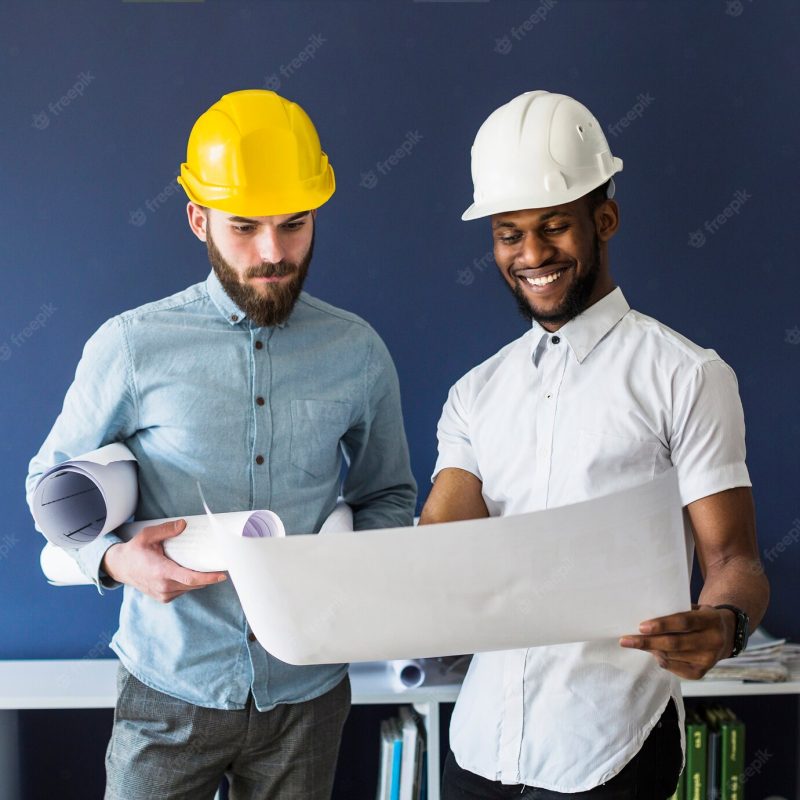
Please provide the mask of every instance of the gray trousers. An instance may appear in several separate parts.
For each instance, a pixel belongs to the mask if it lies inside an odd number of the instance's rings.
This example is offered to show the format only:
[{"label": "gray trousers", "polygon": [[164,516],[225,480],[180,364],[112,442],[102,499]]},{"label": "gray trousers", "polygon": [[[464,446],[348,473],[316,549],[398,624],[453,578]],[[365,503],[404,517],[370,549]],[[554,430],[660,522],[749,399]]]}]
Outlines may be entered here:
[{"label": "gray trousers", "polygon": [[330,800],[342,729],[350,707],[350,684],[347,676],[333,689],[320,697],[300,703],[280,705],[269,711],[259,713],[249,696],[245,710],[219,710],[196,706],[147,687],[120,665],[117,682],[118,694],[112,734],[106,753],[107,784],[104,800],[212,800],[224,774],[229,778],[229,800]]}]

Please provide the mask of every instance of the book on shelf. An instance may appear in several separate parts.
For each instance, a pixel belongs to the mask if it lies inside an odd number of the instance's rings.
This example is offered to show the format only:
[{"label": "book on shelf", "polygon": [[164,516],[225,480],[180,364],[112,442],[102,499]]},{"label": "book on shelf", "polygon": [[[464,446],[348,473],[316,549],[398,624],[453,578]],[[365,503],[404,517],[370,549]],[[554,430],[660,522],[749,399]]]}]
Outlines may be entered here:
[{"label": "book on shelf", "polygon": [[686,800],[706,800],[707,784],[707,766],[708,754],[707,739],[708,729],[706,723],[694,709],[686,709],[686,747],[685,794]]},{"label": "book on shelf", "polygon": [[380,731],[380,765],[378,783],[376,795],[376,800],[399,800],[400,778],[402,755],[402,735],[397,717],[381,722]]},{"label": "book on shelf", "polygon": [[399,716],[383,721],[380,728],[380,764],[376,800],[427,800],[427,768],[426,735],[424,724],[418,713],[409,707],[401,706],[399,710]]},{"label": "book on shelf", "polygon": [[728,708],[715,704],[704,704],[697,708],[686,708],[686,756],[684,769],[680,776],[677,789],[670,800],[744,800],[745,734],[743,722]]}]

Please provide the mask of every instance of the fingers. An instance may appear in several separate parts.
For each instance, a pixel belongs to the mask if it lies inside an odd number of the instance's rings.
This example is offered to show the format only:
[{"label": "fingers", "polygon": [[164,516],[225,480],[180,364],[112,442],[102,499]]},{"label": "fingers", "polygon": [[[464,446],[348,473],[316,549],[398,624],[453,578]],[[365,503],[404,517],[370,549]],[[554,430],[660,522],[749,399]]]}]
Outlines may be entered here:
[{"label": "fingers", "polygon": [[640,624],[639,629],[640,633],[645,634],[678,633],[685,633],[693,630],[697,630],[701,624],[701,616],[695,611],[689,612],[681,612],[674,614],[645,621]]},{"label": "fingers", "polygon": [[185,589],[195,589],[222,582],[227,580],[227,573],[223,572],[201,572],[182,567],[175,562],[168,559],[169,564],[164,573],[164,577]]},{"label": "fingers", "polygon": [[619,639],[620,646],[654,652],[661,651],[669,654],[678,653],[688,653],[709,650],[717,651],[722,645],[724,640],[720,632],[706,630],[685,634],[669,634],[658,636],[626,636]]},{"label": "fingers", "polygon": [[678,676],[683,679],[692,680],[698,680],[702,678],[714,664],[714,660],[707,656],[698,661],[692,661],[677,658],[664,653],[655,654],[660,667]]},{"label": "fingers", "polygon": [[144,528],[132,541],[139,539],[142,545],[157,543],[178,535],[184,531],[187,522],[183,519],[179,519]]}]

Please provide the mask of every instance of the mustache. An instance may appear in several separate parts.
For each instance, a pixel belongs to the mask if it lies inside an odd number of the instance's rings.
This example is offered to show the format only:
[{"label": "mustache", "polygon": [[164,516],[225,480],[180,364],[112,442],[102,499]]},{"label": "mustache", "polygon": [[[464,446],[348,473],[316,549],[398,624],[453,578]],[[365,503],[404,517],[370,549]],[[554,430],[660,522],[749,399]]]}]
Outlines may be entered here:
[{"label": "mustache", "polygon": [[275,263],[263,263],[259,265],[249,267],[244,274],[246,278],[261,278],[284,277],[298,271],[298,266],[290,262],[282,261]]}]

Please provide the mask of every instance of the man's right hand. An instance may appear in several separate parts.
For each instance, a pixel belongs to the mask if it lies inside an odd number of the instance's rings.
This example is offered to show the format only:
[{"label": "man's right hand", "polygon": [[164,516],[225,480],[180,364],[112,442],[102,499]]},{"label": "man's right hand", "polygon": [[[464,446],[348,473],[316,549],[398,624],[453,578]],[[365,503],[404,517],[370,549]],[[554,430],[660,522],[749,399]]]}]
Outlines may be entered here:
[{"label": "man's right hand", "polygon": [[181,566],[166,556],[163,547],[163,540],[179,535],[185,528],[187,523],[182,519],[144,528],[128,542],[115,544],[106,551],[102,563],[103,570],[115,581],[132,586],[147,595],[163,603],[168,603],[186,592],[227,580],[226,572],[199,572]]}]

